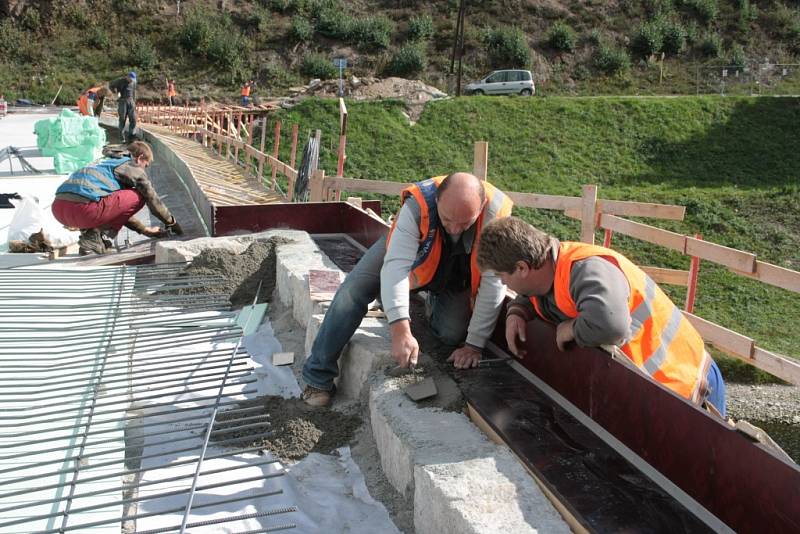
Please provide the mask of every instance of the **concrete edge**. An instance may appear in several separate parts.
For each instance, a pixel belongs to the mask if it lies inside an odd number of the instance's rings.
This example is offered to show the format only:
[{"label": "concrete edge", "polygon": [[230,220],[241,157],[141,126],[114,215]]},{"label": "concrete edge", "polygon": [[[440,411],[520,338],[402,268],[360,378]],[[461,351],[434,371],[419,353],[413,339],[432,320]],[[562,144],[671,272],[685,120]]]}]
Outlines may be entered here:
[{"label": "concrete edge", "polygon": [[[337,382],[338,396],[350,399],[366,398],[374,437],[385,476],[396,490],[413,501],[415,530],[419,533],[449,533],[458,534],[507,532],[522,533],[546,532],[569,533],[570,529],[517,458],[507,447],[493,443],[462,413],[420,407],[406,396],[399,381],[386,376],[383,371],[393,365],[388,325],[383,321],[367,317],[344,350],[340,362],[341,374]],[[271,230],[258,234],[225,238],[204,238],[180,242],[159,242],[156,252],[156,262],[187,260],[209,246],[246,248],[250,241],[278,236],[291,238],[293,242],[278,246],[276,256],[276,292],[283,305],[292,306],[294,319],[306,329],[306,355],[322,322],[328,302],[311,299],[308,283],[308,272],[312,269],[337,269],[306,233],[292,230]]]}]

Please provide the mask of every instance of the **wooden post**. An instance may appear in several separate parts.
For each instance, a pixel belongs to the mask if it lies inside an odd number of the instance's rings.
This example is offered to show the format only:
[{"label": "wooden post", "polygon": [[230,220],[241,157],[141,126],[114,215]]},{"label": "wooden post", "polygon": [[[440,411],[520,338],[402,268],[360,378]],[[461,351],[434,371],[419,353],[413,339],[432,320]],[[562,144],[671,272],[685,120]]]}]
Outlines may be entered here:
[{"label": "wooden post", "polygon": [[596,213],[597,189],[597,185],[583,185],[582,192],[583,201],[581,211],[581,241],[586,243],[593,244],[595,239],[594,232],[597,220]]},{"label": "wooden post", "polygon": [[[343,98],[339,97],[339,116],[340,122],[339,143],[337,153],[337,177],[343,177],[343,170],[346,158],[346,136],[348,112]],[[335,198],[330,198],[329,200],[341,201],[341,189],[337,189],[335,193]]]},{"label": "wooden post", "polygon": [[[694,313],[694,306],[696,298],[698,278],[700,265],[700,258],[696,256],[691,256],[689,276],[685,306],[684,310],[690,313]],[[702,239],[701,233],[695,235],[695,239]]]},{"label": "wooden post", "polygon": [[231,134],[230,132],[233,120],[233,113],[229,112],[227,116],[227,126],[225,134],[226,138],[226,154],[225,159],[226,161],[230,159],[230,151],[231,153],[230,144]]},{"label": "wooden post", "polygon": [[488,174],[488,142],[482,141],[477,141],[474,145],[474,153],[473,174],[480,179],[486,181]]},{"label": "wooden post", "polygon": [[[265,147],[265,135],[267,123],[266,117],[264,117],[263,122],[261,128],[261,134],[260,151],[263,155]],[[257,173],[257,178],[259,182],[263,184],[263,177],[264,157],[259,155]]]},{"label": "wooden post", "polygon": [[[240,137],[239,132],[241,127],[242,121],[242,112],[239,112],[237,120],[235,121],[237,137]],[[239,148],[237,143],[234,149],[234,161],[237,166],[239,163]]]},{"label": "wooden post", "polygon": [[310,188],[310,193],[309,200],[313,202],[320,202],[325,200],[323,197],[323,192],[325,176],[324,170],[318,169],[312,173],[309,186]]},{"label": "wooden post", "polygon": [[608,248],[611,246],[613,231],[609,229],[605,229],[603,247]]},{"label": "wooden post", "polygon": [[299,124],[293,124],[292,129],[292,142],[290,158],[290,167],[295,168],[296,158],[296,153],[298,141],[298,136]]},{"label": "wooden post", "polygon": [[[253,140],[253,133],[254,125],[251,114],[248,123],[248,143],[251,147],[255,147]],[[249,153],[245,151],[245,160],[246,176],[252,176],[251,167],[251,162]]]},{"label": "wooden post", "polygon": [[[277,121],[275,126],[274,135],[273,157],[278,160],[279,152],[280,138],[281,126],[281,122]],[[271,189],[273,192],[276,188],[277,166],[274,162],[271,164],[272,168],[272,176]]]}]

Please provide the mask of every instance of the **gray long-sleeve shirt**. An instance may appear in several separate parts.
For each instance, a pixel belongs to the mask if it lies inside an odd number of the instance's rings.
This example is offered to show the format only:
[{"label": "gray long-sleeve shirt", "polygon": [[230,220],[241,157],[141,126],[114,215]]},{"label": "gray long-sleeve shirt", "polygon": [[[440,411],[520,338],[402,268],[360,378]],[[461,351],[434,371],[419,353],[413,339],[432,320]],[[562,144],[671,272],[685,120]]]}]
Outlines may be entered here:
[{"label": "gray long-sleeve shirt", "polygon": [[[409,277],[422,237],[419,230],[420,208],[414,197],[409,197],[405,201],[398,215],[396,226],[388,247],[381,272],[381,298],[387,318],[390,323],[410,318],[409,307],[409,294],[410,288]],[[470,320],[466,342],[478,348],[484,348],[494,328],[505,294],[505,287],[495,273],[484,273],[481,279],[472,316]],[[470,253],[475,236],[475,224],[462,234],[461,238],[466,252]]]},{"label": "gray long-sleeve shirt", "polygon": [[[628,302],[630,287],[622,271],[612,263],[600,257],[592,257],[574,262],[570,275],[570,294],[576,305],[579,314],[574,324],[575,339],[578,346],[591,347],[603,345],[622,345],[631,338],[630,326],[631,322]],[[570,319],[557,308],[554,293],[552,289],[544,296],[539,298],[540,309],[545,317],[550,321],[557,324]],[[517,296],[509,305],[509,309],[522,314],[530,320],[535,316],[533,305],[527,297]],[[551,249],[553,261],[557,262],[559,241],[553,238]]]}]

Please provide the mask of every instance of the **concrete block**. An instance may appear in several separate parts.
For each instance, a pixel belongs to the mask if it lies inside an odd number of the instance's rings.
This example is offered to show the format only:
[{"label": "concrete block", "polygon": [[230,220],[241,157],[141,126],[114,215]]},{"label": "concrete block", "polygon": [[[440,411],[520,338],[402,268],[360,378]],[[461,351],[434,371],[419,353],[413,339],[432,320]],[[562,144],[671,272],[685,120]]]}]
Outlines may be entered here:
[{"label": "concrete block", "polygon": [[[436,408],[421,408],[408,398],[394,380],[381,378],[378,372],[371,380],[369,398],[370,418],[384,473],[391,484],[401,493],[414,498],[415,528],[420,533],[445,533],[534,532],[538,529],[547,532],[569,532],[568,528],[522,465],[506,447],[492,443],[461,412],[449,412]],[[437,376],[437,384],[442,383],[441,390],[449,390],[448,377]]]},{"label": "concrete block", "polygon": [[492,456],[480,457],[449,463],[419,465],[415,467],[414,521],[417,534],[442,534],[446,533],[471,534],[505,533],[510,532],[523,534],[540,532],[568,534],[571,530],[563,519],[510,451],[503,446],[496,446]]},{"label": "concrete block", "polygon": [[[414,469],[416,465],[444,462],[457,462],[471,457],[491,455],[494,447],[463,414],[434,408],[421,408],[406,396],[398,382],[385,379],[381,376],[375,376],[370,384],[369,407],[373,431],[380,453],[382,467],[390,483],[400,492],[407,496],[412,495],[414,490]],[[441,382],[446,379],[437,377]]]},{"label": "concrete block", "polygon": [[391,365],[394,361],[391,356],[391,344],[386,323],[366,317],[346,347],[339,361],[340,375],[336,382],[338,394],[351,399],[358,399],[368,384],[369,377],[377,370]]}]

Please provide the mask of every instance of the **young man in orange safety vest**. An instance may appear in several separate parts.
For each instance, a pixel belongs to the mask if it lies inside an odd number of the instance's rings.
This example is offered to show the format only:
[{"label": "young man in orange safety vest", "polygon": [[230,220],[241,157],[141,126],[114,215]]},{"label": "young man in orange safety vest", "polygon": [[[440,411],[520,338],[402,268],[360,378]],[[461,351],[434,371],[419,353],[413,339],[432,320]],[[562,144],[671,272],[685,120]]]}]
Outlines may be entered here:
[{"label": "young man in orange safety vest", "polygon": [[719,369],[705,349],[702,338],[681,312],[647,274],[622,255],[610,249],[578,242],[561,242],[518,218],[510,217],[487,224],[482,233],[478,261],[481,270],[497,273],[503,282],[519,295],[507,306],[506,337],[510,351],[518,357],[525,357],[526,323],[536,317],[557,325],[556,342],[562,352],[572,341],[583,347],[616,346],[647,376],[689,401],[725,415],[725,386]]},{"label": "young man in orange safety vest", "polygon": [[455,173],[418,182],[403,191],[401,208],[388,236],[377,241],[364,255],[339,288],[328,310],[303,369],[303,376],[307,386],[303,394],[306,403],[313,406],[327,406],[332,400],[340,353],[357,329],[373,300],[380,297],[390,326],[393,357],[402,368],[417,362],[419,346],[410,329],[409,291],[427,290],[431,330],[445,344],[456,346],[466,342],[465,346],[455,349],[449,359],[458,369],[477,366],[483,349],[493,330],[502,305],[505,289],[496,275],[482,276],[477,266],[477,254],[481,228],[490,221],[510,214],[512,207],[510,198],[490,184],[467,173]]}]

